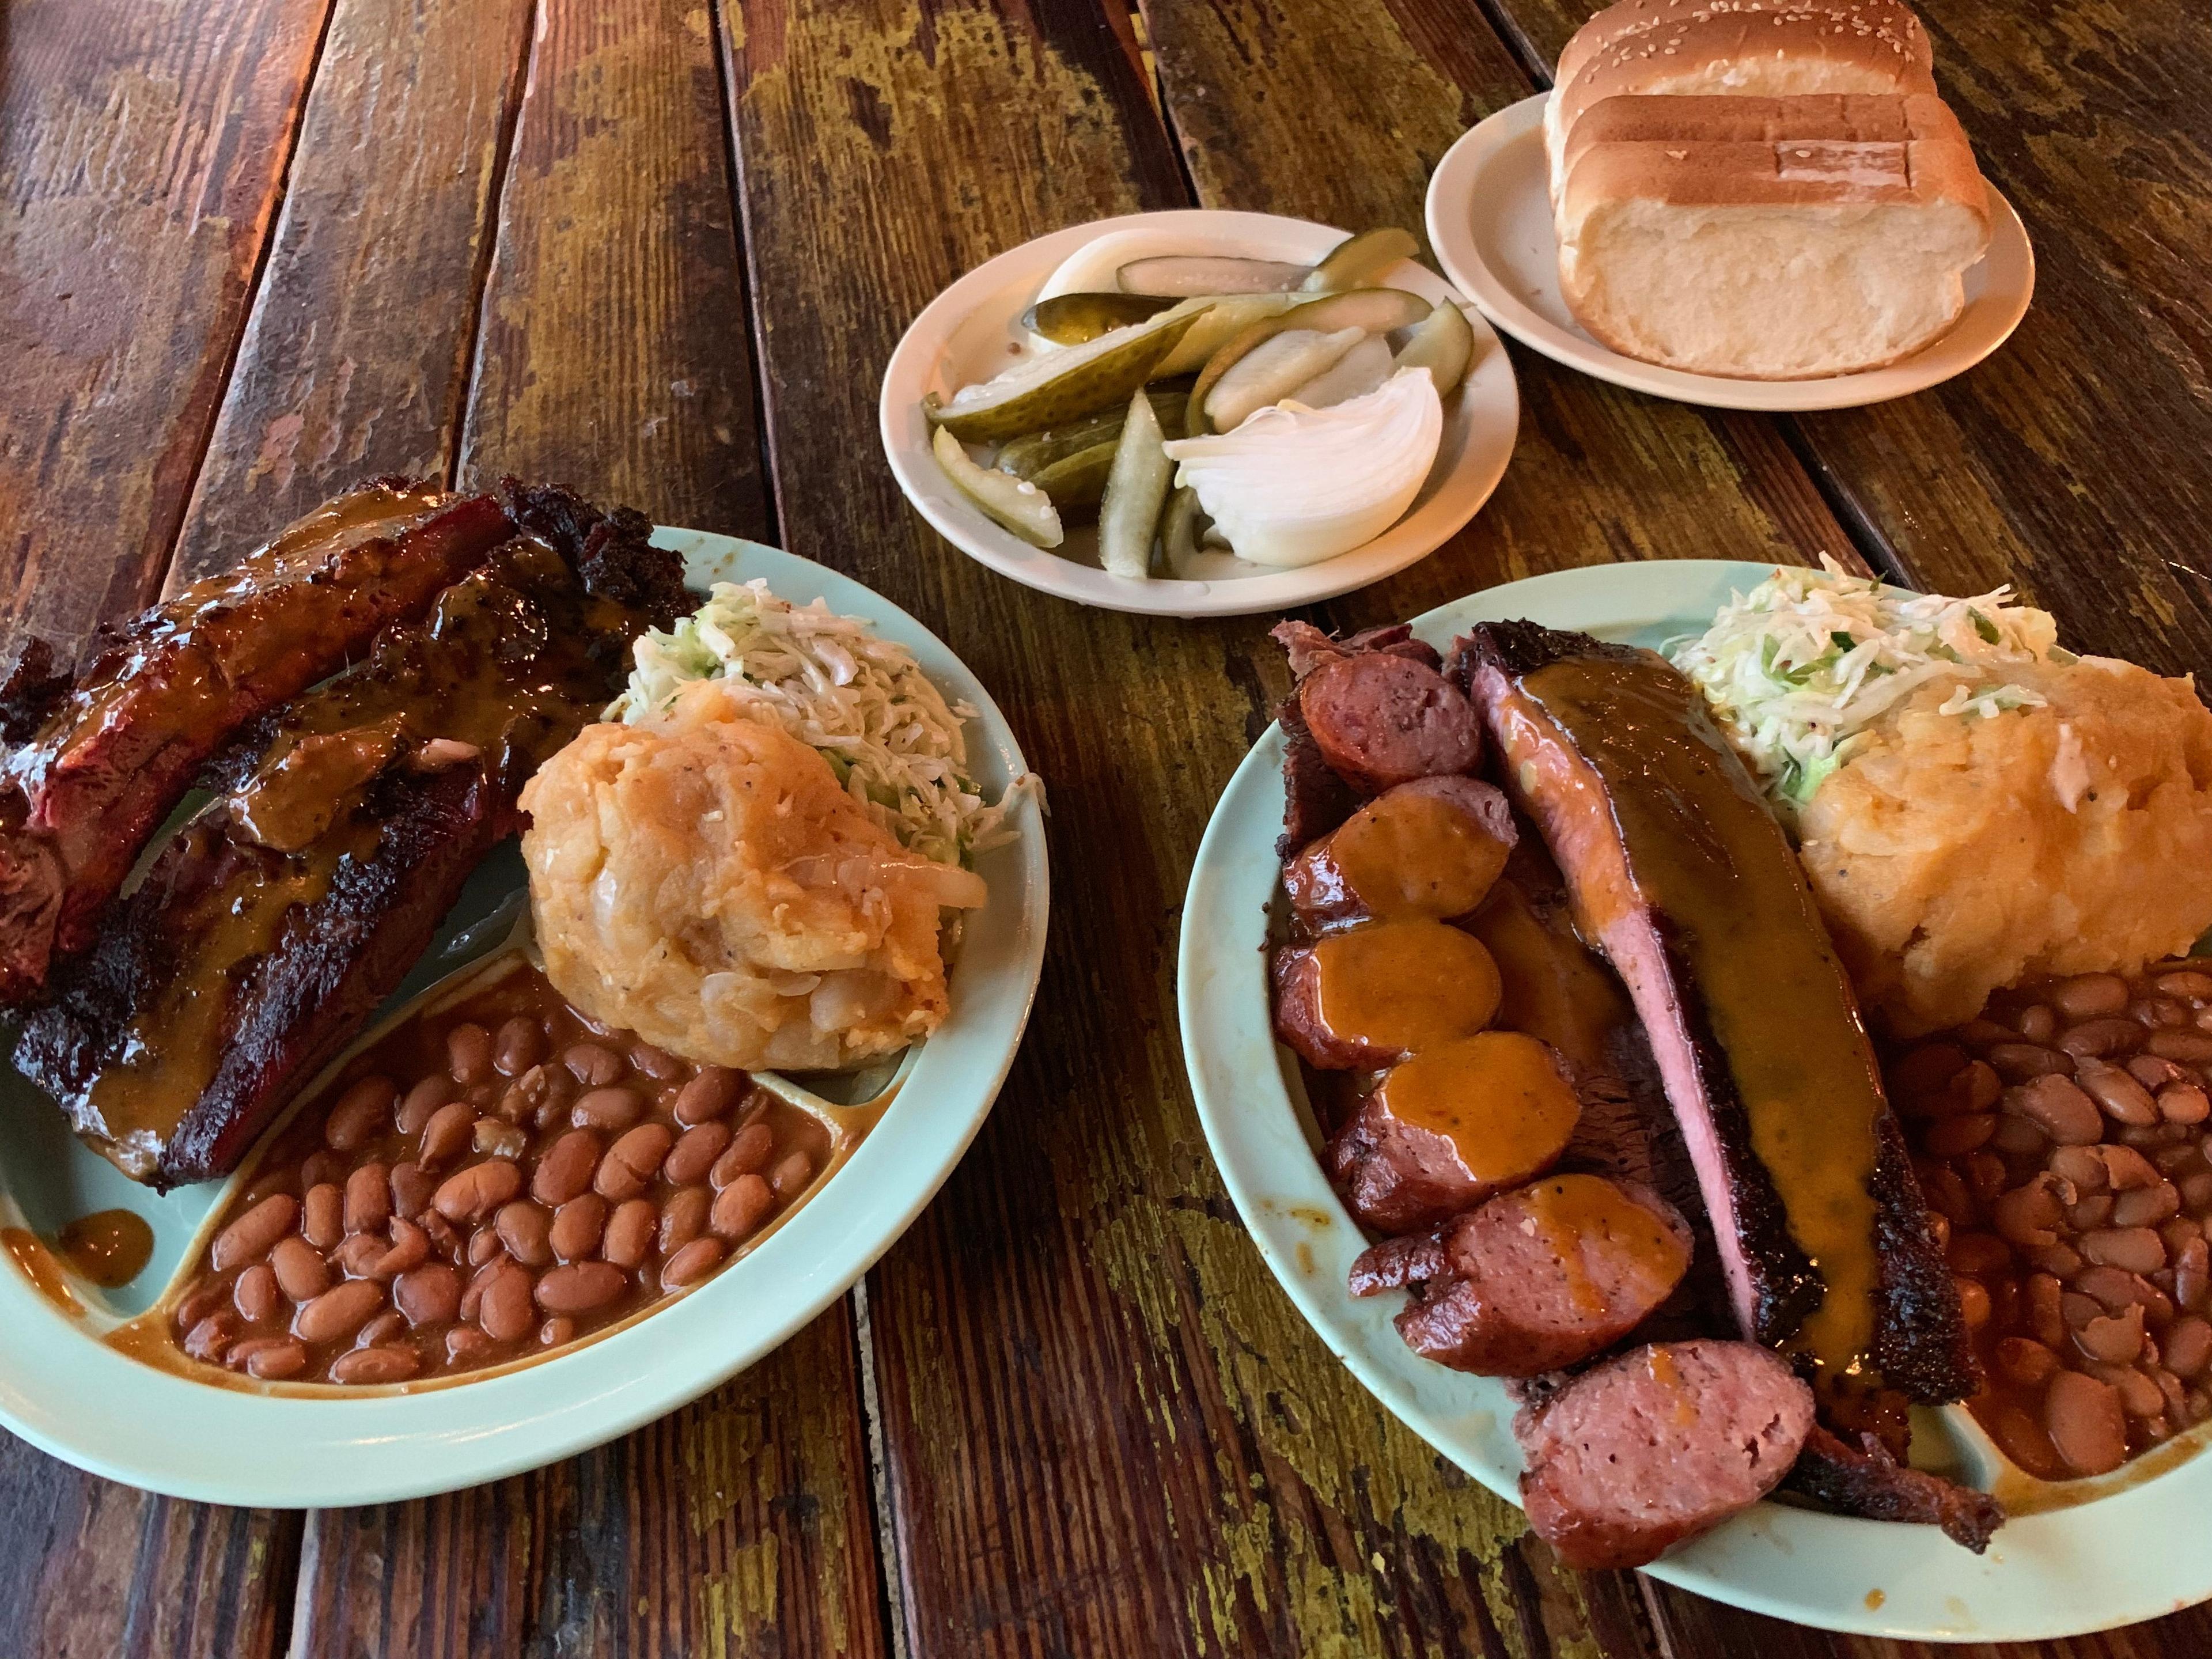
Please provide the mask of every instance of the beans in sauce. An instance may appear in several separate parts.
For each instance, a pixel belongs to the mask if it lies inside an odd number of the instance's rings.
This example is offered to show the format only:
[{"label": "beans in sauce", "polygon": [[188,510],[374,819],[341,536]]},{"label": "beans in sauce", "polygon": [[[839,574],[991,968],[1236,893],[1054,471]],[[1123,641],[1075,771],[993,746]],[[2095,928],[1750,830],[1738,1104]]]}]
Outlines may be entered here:
[{"label": "beans in sauce", "polygon": [[830,1156],[828,1128],[735,1071],[693,1066],[628,1036],[587,1025],[535,970],[524,966],[462,1000],[405,1023],[350,1063],[326,1093],[286,1127],[231,1208],[169,1318],[174,1339],[189,1357],[260,1380],[363,1386],[457,1376],[565,1346],[704,1281],[814,1186]]},{"label": "beans in sauce", "polygon": [[1889,1058],[1888,1090],[1911,1135],[1917,1165],[1989,1380],[1968,1407],[2014,1464],[2046,1480],[2104,1474],[2212,1415],[2212,997],[2206,963],[2162,962],[2134,976],[2094,973],[2002,992],[1978,1020],[1917,1041]]}]

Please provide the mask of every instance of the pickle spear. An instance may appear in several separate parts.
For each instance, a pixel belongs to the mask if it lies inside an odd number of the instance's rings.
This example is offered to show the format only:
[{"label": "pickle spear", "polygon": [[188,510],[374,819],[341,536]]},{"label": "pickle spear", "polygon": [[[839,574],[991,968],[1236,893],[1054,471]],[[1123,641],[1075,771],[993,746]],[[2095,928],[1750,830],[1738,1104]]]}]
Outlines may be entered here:
[{"label": "pickle spear", "polygon": [[1042,469],[1030,481],[1048,495],[1057,508],[1096,506],[1102,498],[1119,444],[1118,436],[1063,458]]},{"label": "pickle spear", "polygon": [[1311,267],[1270,260],[1228,256],[1168,255],[1139,259],[1118,267],[1116,283],[1126,295],[1190,296],[1286,292],[1297,289],[1310,276]]},{"label": "pickle spear", "polygon": [[1119,293],[1082,293],[1063,294],[1033,304],[1020,319],[1022,327],[1060,345],[1080,345],[1118,328],[1141,323],[1174,307],[1177,301],[1165,297]]},{"label": "pickle spear", "polygon": [[1188,579],[1199,555],[1200,522],[1204,517],[1195,489],[1187,485],[1176,489],[1163,514],[1160,539],[1170,574],[1179,579]]},{"label": "pickle spear", "polygon": [[1278,333],[1291,328],[1329,332],[1357,327],[1369,333],[1384,333],[1420,323],[1431,311],[1428,302],[1402,289],[1359,289],[1311,299],[1275,315],[1261,319],[1223,344],[1206,362],[1194,386],[1187,410],[1185,429],[1188,436],[1218,429],[1207,423],[1206,401],[1216,383],[1246,355]]},{"label": "pickle spear", "polygon": [[1216,350],[1254,323],[1280,313],[1304,301],[1305,297],[1291,292],[1256,295],[1201,297],[1187,301],[1166,315],[1174,316],[1188,311],[1194,320],[1179,344],[1163,359],[1153,374],[1156,380],[1196,373],[1202,368]]},{"label": "pickle spear", "polygon": [[1100,510],[1100,551],[1102,565],[1109,574],[1141,580],[1149,574],[1152,547],[1174,470],[1165,453],[1160,425],[1148,400],[1139,392],[1131,399],[1120,441],[1114,453]]},{"label": "pickle spear", "polygon": [[1276,333],[1242,357],[1218,380],[1204,403],[1208,424],[1216,432],[1231,431],[1254,411],[1275,402],[1330,369],[1355,346],[1370,337],[1363,329],[1349,327],[1330,332],[1290,328]]},{"label": "pickle spear", "polygon": [[1056,548],[1064,539],[1064,532],[1055,507],[1047,492],[1036,485],[979,465],[969,457],[950,428],[940,425],[933,439],[933,454],[951,483],[993,520],[1021,538],[1041,548]]},{"label": "pickle spear", "polygon": [[964,388],[947,404],[932,395],[924,400],[924,412],[934,425],[963,442],[1002,442],[1124,401],[1150,379],[1190,327],[1194,315],[1177,317],[1171,312],[1082,344],[1036,356],[979,386]]},{"label": "pickle spear", "polygon": [[[1073,422],[1011,440],[999,450],[992,463],[1000,470],[1036,483],[1042,471],[1055,463],[1099,444],[1112,445],[1119,437],[1127,411],[1120,407],[1083,416]],[[1155,384],[1146,388],[1146,395],[1169,437],[1182,437],[1188,383],[1177,386]]]},{"label": "pickle spear", "polygon": [[1409,233],[1397,228],[1386,228],[1354,234],[1333,250],[1304,280],[1301,291],[1311,294],[1339,292],[1368,285],[1398,261],[1416,256],[1419,244]]},{"label": "pickle spear", "polygon": [[1474,331],[1456,302],[1447,301],[1434,307],[1430,315],[1413,329],[1409,339],[1393,362],[1393,369],[1417,367],[1428,368],[1441,396],[1448,396],[1466,376],[1474,345]]}]

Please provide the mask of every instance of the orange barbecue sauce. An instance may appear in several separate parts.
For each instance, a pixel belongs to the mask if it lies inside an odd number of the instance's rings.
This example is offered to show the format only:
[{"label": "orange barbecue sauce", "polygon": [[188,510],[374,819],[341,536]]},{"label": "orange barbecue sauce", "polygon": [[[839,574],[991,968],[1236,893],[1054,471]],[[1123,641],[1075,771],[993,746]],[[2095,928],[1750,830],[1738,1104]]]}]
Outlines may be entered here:
[{"label": "orange barbecue sauce", "polygon": [[58,1249],[62,1258],[85,1279],[105,1289],[120,1288],[137,1277],[151,1257],[155,1241],[151,1226],[134,1211],[118,1208],[93,1212],[66,1224],[58,1236]]},{"label": "orange barbecue sauce", "polygon": [[1376,919],[1446,918],[1465,915],[1480,902],[1505,865],[1510,848],[1450,803],[1415,791],[1396,791],[1378,799],[1355,813],[1329,840],[1329,853],[1346,886]]},{"label": "orange barbecue sauce", "polygon": [[[1587,1241],[1605,1241],[1611,1258],[1632,1267],[1644,1281],[1639,1295],[1656,1300],[1671,1290],[1687,1268],[1688,1253],[1680,1238],[1646,1206],[1637,1202],[1611,1182],[1589,1175],[1570,1174],[1545,1180],[1529,1188],[1524,1202],[1541,1236],[1562,1264],[1571,1301],[1578,1312],[1593,1315],[1605,1311],[1607,1299],[1589,1276],[1583,1261]],[[1655,1376],[1662,1359],[1671,1370],[1673,1361],[1655,1351]]]},{"label": "orange barbecue sauce", "polygon": [[1433,920],[1377,921],[1322,938],[1313,945],[1319,1014],[1328,1030],[1378,1048],[1410,1053],[1481,1030],[1496,1013],[1501,992],[1500,975],[1487,950],[1472,936]]},{"label": "orange barbecue sauce", "polygon": [[1527,1179],[1556,1162],[1580,1118],[1580,1103],[1548,1048],[1533,1037],[1510,1031],[1487,1031],[1425,1048],[1389,1072],[1376,1090],[1383,1108],[1401,1121],[1449,1139],[1468,1172],[1485,1183],[1503,1184]]}]

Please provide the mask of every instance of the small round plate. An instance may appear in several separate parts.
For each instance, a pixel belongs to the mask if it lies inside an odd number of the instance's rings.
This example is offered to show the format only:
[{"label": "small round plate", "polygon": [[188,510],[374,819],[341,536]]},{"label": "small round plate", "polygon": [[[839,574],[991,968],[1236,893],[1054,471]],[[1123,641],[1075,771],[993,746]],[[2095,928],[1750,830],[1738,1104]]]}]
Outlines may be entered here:
[{"label": "small round plate", "polygon": [[1814,410],[1867,405],[1924,390],[1972,368],[2004,343],[2028,307],[2034,283],[2033,252],[2018,215],[1993,185],[1987,185],[1992,236],[1987,255],[1965,275],[1966,308],[1953,329],[1922,351],[1887,368],[1858,374],[1800,380],[1755,380],[1692,374],[1630,359],[1596,342],[1574,320],[1559,294],[1555,236],[1541,125],[1548,93],[1529,97],[1484,119],[1449,149],[1432,175],[1427,195],[1426,224],[1438,261],[1454,282],[1499,329],[1570,368],[1631,389],[1693,404],[1771,412]]},{"label": "small round plate", "polygon": [[[2154,1618],[2212,1595],[2212,1553],[2202,1543],[2201,1516],[2212,1503],[2212,1459],[2180,1441],[2100,1481],[2042,1486],[2007,1466],[1962,1408],[1916,1414],[1916,1454],[1948,1452],[1960,1477],[1997,1492],[2015,1513],[1981,1558],[1950,1543],[1932,1528],[1867,1521],[1766,1502],[1645,1569],[1659,1579],[1743,1608],[1823,1628],[1904,1639],[1996,1642],[2053,1638]],[[1201,1124],[1231,1197],[1268,1266],[1306,1321],[1387,1409],[1492,1492],[1516,1503],[1522,1459],[1510,1430],[1515,1407],[1501,1382],[1461,1374],[1415,1356],[1391,1325],[1401,1297],[1352,1297],[1346,1274],[1367,1241],[1327,1181],[1316,1157],[1320,1141],[1296,1059],[1273,1040],[1267,978],[1270,908],[1279,889],[1274,845],[1284,811],[1281,731],[1270,726],[1229,781],[1201,842],[1186,896],[1178,964],[1181,1036]],[[1652,647],[1706,627],[1719,604],[1767,576],[1771,566],[1715,561],[1674,561],[1579,568],[1518,581],[1468,596],[1413,619],[1415,635],[1443,650],[1477,621],[1520,618]]]},{"label": "small round plate", "polygon": [[[1180,617],[1246,614],[1292,608],[1346,592],[1395,574],[1431,552],[1474,517],[1502,477],[1517,434],[1518,398],[1509,358],[1481,317],[1470,315],[1477,345],[1468,377],[1447,405],[1438,459],[1412,509],[1381,537],[1336,557],[1302,568],[1281,570],[1222,556],[1217,580],[1133,579],[1109,575],[1097,565],[1095,528],[1073,526],[1059,550],[1036,549],[993,522],[948,482],[933,458],[921,401],[931,391],[943,396],[1000,373],[1035,345],[1018,319],[1054,272],[1075,252],[1106,236],[1138,230],[1164,235],[1186,252],[1313,263],[1345,239],[1346,232],[1306,221],[1254,213],[1188,210],[1103,219],[1044,235],[988,261],[947,288],[923,310],[902,337],[885,371],[880,401],[881,437],[895,477],[912,505],[957,548],[996,571],[1047,592],[1111,610]],[[1406,260],[1380,279],[1438,304],[1457,297],[1434,272]]]},{"label": "small round plate", "polygon": [[[388,1502],[479,1484],[556,1461],[616,1437],[697,1397],[772,1351],[842,1293],[900,1237],[939,1188],[980,1127],[1011,1065],[1035,995],[1046,937],[1049,883],[1038,805],[1025,799],[1010,818],[1018,837],[978,859],[990,902],[967,919],[951,975],[951,1017],[900,1066],[895,1096],[850,1157],[763,1243],[708,1281],[638,1321],[549,1358],[467,1382],[380,1390],[360,1398],[266,1395],[193,1381],[129,1358],[99,1337],[158,1301],[238,1177],[158,1195],[128,1181],[68,1134],[52,1105],[10,1068],[0,1064],[0,1225],[51,1236],[70,1217],[115,1206],[137,1211],[155,1230],[155,1260],[131,1285],[114,1293],[71,1279],[82,1315],[66,1316],[8,1261],[0,1266],[0,1423],[52,1455],[100,1475],[181,1498],[261,1507],[342,1506]],[[660,529],[654,540],[684,553],[689,585],[760,578],[795,603],[820,598],[908,647],[949,700],[964,699],[980,712],[969,726],[974,769],[993,797],[1026,770],[1013,735],[981,684],[921,623],[851,579],[775,549],[698,531]],[[486,862],[389,1009],[507,936],[523,866],[511,846]],[[780,1092],[805,1094],[788,1080],[764,1079]]]}]

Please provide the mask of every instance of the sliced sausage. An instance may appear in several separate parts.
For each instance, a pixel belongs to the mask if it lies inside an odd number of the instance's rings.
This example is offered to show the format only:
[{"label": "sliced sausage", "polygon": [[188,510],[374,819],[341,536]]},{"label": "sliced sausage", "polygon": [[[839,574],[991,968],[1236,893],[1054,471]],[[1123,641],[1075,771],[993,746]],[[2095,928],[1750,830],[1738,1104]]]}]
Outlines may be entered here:
[{"label": "sliced sausage", "polygon": [[1589,1175],[1571,1174],[1547,1179],[1493,1199],[1436,1235],[1432,1252],[1403,1254],[1353,1274],[1354,1292],[1372,1294],[1399,1275],[1413,1285],[1413,1298],[1395,1321],[1401,1336],[1418,1354],[1450,1368],[1482,1375],[1531,1376],[1585,1361],[1628,1334],[1671,1296],[1690,1264],[1693,1236],[1682,1217],[1655,1194]]},{"label": "sliced sausage", "polygon": [[1370,923],[1277,952],[1273,965],[1277,1034],[1317,1070],[1377,1069],[1395,1064],[1413,1052],[1480,1031],[1495,1015],[1502,988],[1497,967],[1486,948],[1470,935],[1437,921],[1418,920]]},{"label": "sliced sausage", "polygon": [[1480,723],[1466,697],[1434,667],[1389,652],[1368,652],[1321,663],[1298,685],[1297,696],[1304,720],[1324,759],[1356,792],[1371,796],[1416,778],[1470,772],[1481,754]]},{"label": "sliced sausage", "polygon": [[1337,830],[1307,848],[1284,868],[1285,887],[1298,920],[1312,933],[1373,919],[1425,916],[1442,920],[1471,914],[1491,890],[1518,837],[1510,807],[1499,790],[1472,778],[1441,775],[1401,785],[1367,804]]},{"label": "sliced sausage", "polygon": [[1814,1421],[1812,1391],[1775,1352],[1751,1344],[1705,1339],[1640,1347],[1579,1376],[1539,1409],[1522,1413],[1514,1425],[1528,1462],[1520,1486],[1529,1522],[1568,1565],[1586,1570],[1644,1565],[1684,1539],[1703,1533],[1760,1499],[1779,1482],[1796,1460]]},{"label": "sliced sausage", "polygon": [[1328,1172],[1350,1208],[1372,1230],[1395,1235],[1433,1227],[1502,1192],[1534,1179],[1556,1164],[1573,1133],[1580,1114],[1579,1102],[1556,1053],[1535,1039],[1517,1032],[1489,1031],[1425,1048],[1388,1073],[1327,1148]]}]

